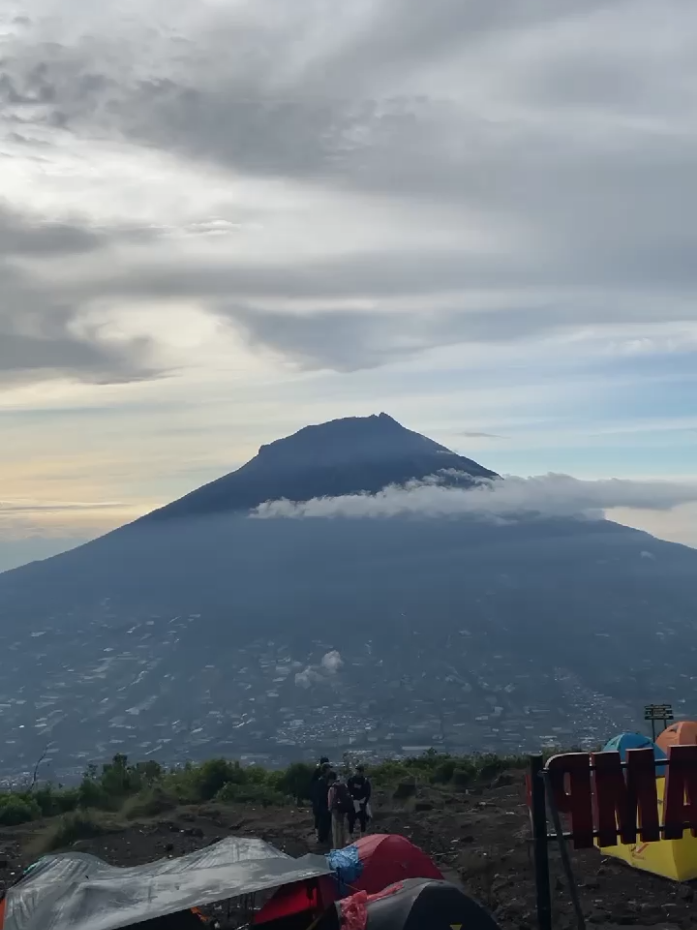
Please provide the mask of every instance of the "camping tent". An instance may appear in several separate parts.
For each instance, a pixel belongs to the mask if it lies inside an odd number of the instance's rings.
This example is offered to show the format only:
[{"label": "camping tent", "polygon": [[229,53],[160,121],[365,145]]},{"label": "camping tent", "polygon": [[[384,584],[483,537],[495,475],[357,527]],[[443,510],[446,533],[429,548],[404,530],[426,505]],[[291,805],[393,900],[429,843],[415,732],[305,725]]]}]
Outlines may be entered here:
[{"label": "camping tent", "polygon": [[295,882],[317,881],[331,872],[324,856],[308,855],[296,860],[259,839],[230,838],[183,857],[161,860],[138,867],[116,868],[87,853],[67,853],[43,857],[16,885],[7,890],[3,930],[116,930],[195,907]]},{"label": "camping tent", "polygon": [[[630,749],[649,748],[653,748],[654,752],[654,756],[656,760],[667,760],[667,754],[648,737],[638,733],[624,732],[614,737],[607,742],[603,748],[603,751],[618,751],[623,762],[627,759],[627,751]],[[665,765],[657,765],[656,770],[657,776],[665,776]]]},{"label": "camping tent", "polygon": [[697,722],[686,720],[674,723],[665,729],[657,738],[656,743],[659,748],[667,754],[670,746],[687,744],[692,745],[697,744]]},{"label": "camping tent", "polygon": [[315,889],[308,889],[306,882],[280,888],[257,915],[254,922],[258,924],[280,919],[307,910],[322,910],[336,900],[356,891],[362,891],[373,894],[396,882],[411,878],[442,879],[442,874],[428,856],[403,836],[387,834],[374,834],[362,838],[344,849],[334,850],[326,857],[333,877],[319,880]]},{"label": "camping tent", "polygon": [[465,930],[499,930],[497,923],[481,906],[454,885],[444,881],[412,879],[391,886],[373,897],[361,892],[333,905],[318,923],[315,930],[385,930],[442,930],[456,927]]}]

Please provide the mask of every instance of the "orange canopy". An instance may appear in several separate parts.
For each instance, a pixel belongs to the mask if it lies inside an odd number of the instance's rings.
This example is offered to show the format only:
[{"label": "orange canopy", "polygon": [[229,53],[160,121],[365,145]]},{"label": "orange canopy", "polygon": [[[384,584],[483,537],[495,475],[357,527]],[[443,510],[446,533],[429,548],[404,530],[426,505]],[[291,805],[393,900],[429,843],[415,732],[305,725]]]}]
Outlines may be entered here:
[{"label": "orange canopy", "polygon": [[674,723],[665,729],[656,739],[656,744],[667,754],[669,747],[673,745],[693,745],[697,744],[697,722],[684,720]]}]

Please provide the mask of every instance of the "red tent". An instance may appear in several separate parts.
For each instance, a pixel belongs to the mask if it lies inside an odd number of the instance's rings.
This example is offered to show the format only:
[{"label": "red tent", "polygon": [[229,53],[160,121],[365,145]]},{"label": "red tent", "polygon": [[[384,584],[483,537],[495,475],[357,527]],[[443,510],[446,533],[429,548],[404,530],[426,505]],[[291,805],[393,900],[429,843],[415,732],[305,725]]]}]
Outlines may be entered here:
[{"label": "red tent", "polygon": [[320,912],[340,897],[360,891],[376,894],[390,885],[408,878],[419,878],[443,880],[443,876],[429,857],[407,839],[398,835],[376,834],[365,837],[343,850],[333,851],[329,857],[330,864],[337,871],[342,888],[334,878],[325,877],[311,883],[303,882],[281,887],[255,917],[254,924],[260,924],[287,917],[308,910]]}]

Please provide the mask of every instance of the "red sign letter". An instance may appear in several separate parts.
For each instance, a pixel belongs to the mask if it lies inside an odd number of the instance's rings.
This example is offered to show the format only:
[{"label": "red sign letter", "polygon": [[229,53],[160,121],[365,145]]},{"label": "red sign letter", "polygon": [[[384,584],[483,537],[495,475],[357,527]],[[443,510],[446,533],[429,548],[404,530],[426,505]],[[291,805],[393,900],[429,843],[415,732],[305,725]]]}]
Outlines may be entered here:
[{"label": "red sign letter", "polygon": [[669,760],[664,799],[664,811],[665,839],[682,839],[685,822],[690,825],[693,836],[697,836],[697,745],[675,745],[668,748]]},{"label": "red sign letter", "polygon": [[552,757],[547,764],[552,793],[559,812],[570,815],[574,846],[576,848],[588,848],[593,846],[593,814],[591,784],[591,773],[588,753],[570,753]]},{"label": "red sign letter", "polygon": [[627,776],[625,781],[621,766],[619,753],[615,751],[596,753],[592,756],[595,769],[595,801],[598,821],[599,841],[600,846],[616,846],[618,831],[624,844],[636,843],[638,819],[642,842],[652,842],[660,839],[656,784],[656,770],[653,748],[629,750],[627,754]]}]

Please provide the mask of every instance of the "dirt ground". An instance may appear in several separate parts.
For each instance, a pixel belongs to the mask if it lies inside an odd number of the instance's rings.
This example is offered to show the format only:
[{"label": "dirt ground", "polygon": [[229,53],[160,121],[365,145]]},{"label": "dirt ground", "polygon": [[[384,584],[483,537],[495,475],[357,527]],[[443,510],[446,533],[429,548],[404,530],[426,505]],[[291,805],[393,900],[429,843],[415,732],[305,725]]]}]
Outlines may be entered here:
[{"label": "dirt ground", "polygon": [[[374,832],[402,833],[431,855],[448,878],[458,878],[467,891],[492,911],[503,929],[536,927],[534,886],[524,782],[520,772],[500,775],[490,786],[464,794],[425,788],[406,801],[396,801],[388,794],[379,794],[374,803]],[[246,806],[209,806],[180,809],[91,840],[79,841],[74,847],[93,853],[111,863],[124,866],[187,853],[229,835],[258,836],[292,855],[318,851],[311,829],[311,818],[308,809],[273,810]],[[634,870],[593,850],[579,852],[571,851],[571,858],[587,923],[594,928],[623,926],[673,928],[697,927],[697,903],[693,884],[680,885]],[[31,851],[46,822],[0,830],[0,884],[10,885],[36,856]],[[555,845],[550,847],[555,928],[576,927],[576,923]]]}]

